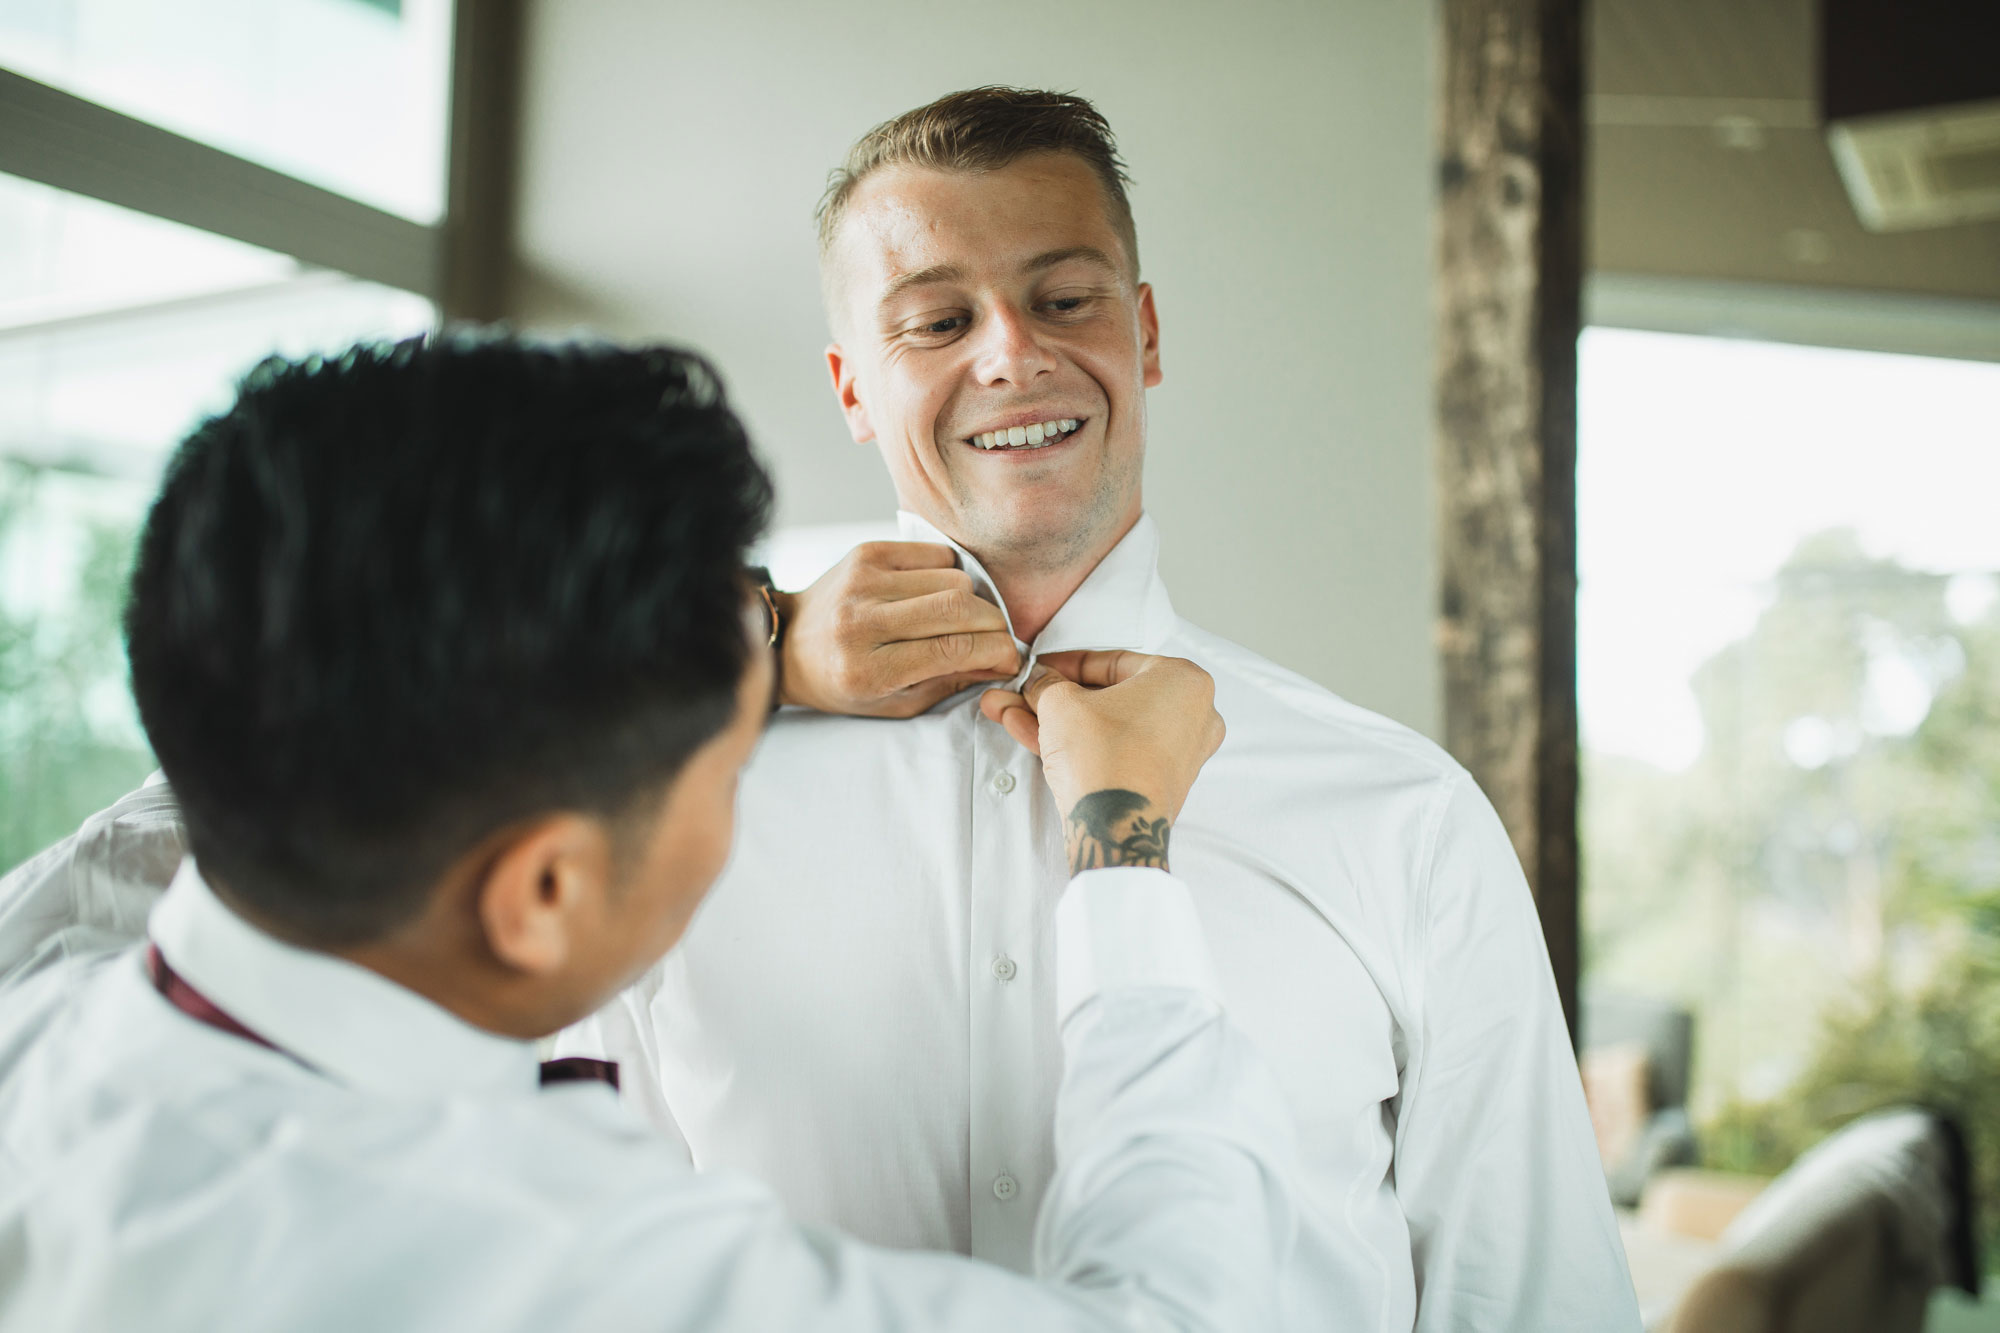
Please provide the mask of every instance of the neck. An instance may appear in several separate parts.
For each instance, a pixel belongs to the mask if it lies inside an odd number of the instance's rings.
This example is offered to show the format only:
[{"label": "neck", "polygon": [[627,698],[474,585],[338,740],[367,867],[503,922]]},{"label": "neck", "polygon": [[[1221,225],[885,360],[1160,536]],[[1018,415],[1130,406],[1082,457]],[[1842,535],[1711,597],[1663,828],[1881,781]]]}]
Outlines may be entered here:
[{"label": "neck", "polygon": [[330,944],[303,935],[242,902],[220,882],[210,880],[209,889],[234,914],[259,931],[293,947],[323,953],[365,969],[425,999],[475,1027],[503,1036],[525,1040],[547,1036],[580,1019],[594,1008],[566,1007],[546,995],[532,980],[501,966],[493,956],[468,896],[472,886],[451,880],[434,892],[427,911],[385,935],[356,944]]},{"label": "neck", "polygon": [[1052,564],[1035,558],[1035,552],[983,551],[968,547],[993,580],[995,591],[1007,609],[1016,637],[1032,645],[1056,614],[1109,553],[1128,534],[1139,518],[1137,509],[1108,536],[1077,555]]},{"label": "neck", "polygon": [[1007,609],[1015,634],[1024,642],[1032,644],[1054,616],[1081,585],[1094,565],[1055,571],[1009,571],[995,567],[982,556],[981,560],[993,578],[996,592]]},{"label": "neck", "polygon": [[530,976],[505,966],[494,956],[476,909],[477,884],[453,878],[434,893],[427,911],[388,934],[363,943],[336,948],[330,951],[419,995],[475,1027],[509,1038],[532,1039],[550,1035],[589,1011],[570,1013]]},{"label": "neck", "polygon": [[565,1024],[533,1012],[509,996],[498,993],[490,978],[477,975],[478,969],[455,951],[427,951],[391,944],[377,944],[337,950],[337,955],[417,994],[473,1026],[496,1034],[523,1040],[536,1038],[560,1029]]}]

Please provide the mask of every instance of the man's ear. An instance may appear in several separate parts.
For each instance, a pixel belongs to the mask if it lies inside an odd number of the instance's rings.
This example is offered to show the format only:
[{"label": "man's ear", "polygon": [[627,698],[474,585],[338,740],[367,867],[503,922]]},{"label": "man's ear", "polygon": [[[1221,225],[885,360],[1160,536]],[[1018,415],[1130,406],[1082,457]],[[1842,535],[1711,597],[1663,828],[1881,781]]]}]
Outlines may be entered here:
[{"label": "man's ear", "polygon": [[488,863],[474,891],[478,917],[490,951],[505,966],[537,977],[560,971],[578,945],[580,933],[601,917],[612,886],[613,857],[609,832],[601,821],[583,815],[566,813],[548,816],[518,831]]},{"label": "man's ear", "polygon": [[1138,300],[1138,315],[1142,346],[1142,362],[1145,386],[1149,388],[1158,386],[1164,380],[1160,362],[1159,331],[1152,286],[1148,283],[1140,283],[1137,288]]},{"label": "man's ear", "polygon": [[837,342],[827,345],[825,354],[837,400],[855,442],[862,444],[871,442],[876,436],[866,407],[861,399],[853,365]]}]

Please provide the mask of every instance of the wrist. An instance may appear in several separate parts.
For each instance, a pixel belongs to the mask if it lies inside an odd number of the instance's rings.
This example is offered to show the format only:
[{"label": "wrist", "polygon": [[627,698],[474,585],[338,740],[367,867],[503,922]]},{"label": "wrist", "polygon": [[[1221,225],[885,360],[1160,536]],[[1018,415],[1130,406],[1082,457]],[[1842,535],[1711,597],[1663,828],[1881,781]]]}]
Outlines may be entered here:
[{"label": "wrist", "polygon": [[1072,803],[1065,820],[1066,846],[1071,873],[1124,866],[1168,869],[1168,848],[1172,821],[1153,799],[1137,791],[1119,787],[1093,790]]},{"label": "wrist", "polygon": [[774,665],[777,675],[776,701],[780,705],[809,705],[808,701],[798,696],[796,689],[803,677],[790,660],[794,635],[790,633],[793,626],[797,608],[797,595],[769,587],[767,591],[775,616],[777,627],[773,649]]}]

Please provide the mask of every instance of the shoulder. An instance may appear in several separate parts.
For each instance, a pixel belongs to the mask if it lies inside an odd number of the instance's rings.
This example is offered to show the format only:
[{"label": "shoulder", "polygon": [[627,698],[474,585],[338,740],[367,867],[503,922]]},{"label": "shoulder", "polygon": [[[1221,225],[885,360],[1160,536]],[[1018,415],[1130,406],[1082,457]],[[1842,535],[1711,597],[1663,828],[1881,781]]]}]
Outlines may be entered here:
[{"label": "shoulder", "polygon": [[[47,1060],[40,1071],[0,1071],[0,1174],[18,1167],[0,1210],[0,1230],[29,1218],[57,1257],[37,1269],[21,1298],[28,1310],[80,1289],[108,1309],[131,1274],[129,1250],[106,1257],[83,1240],[135,1228],[146,1231],[148,1261],[206,1272],[228,1237],[252,1237],[229,1281],[260,1295],[261,1325],[368,1327],[401,1322],[403,1296],[378,1280],[417,1261],[468,1327],[523,1328],[521,1293],[531,1310],[574,1298],[577,1309],[612,1308],[614,1327],[643,1319],[687,1327],[727,1257],[783,1222],[783,1210],[769,1191],[743,1177],[695,1175],[610,1096],[589,1088],[446,1099],[387,1099],[354,1091],[185,1025],[169,1035],[156,1062]],[[31,984],[53,999],[64,964]],[[90,1304],[89,1327],[125,1324]],[[47,1031],[35,1045],[44,1051],[68,1033]],[[495,1287],[496,1264],[510,1279]]]},{"label": "shoulder", "polygon": [[88,866],[93,873],[127,883],[163,883],[170,880],[186,851],[186,838],[178,803],[172,788],[156,773],[155,778],[86,820],[69,844],[59,844],[57,851],[67,845],[70,863]]},{"label": "shoulder", "polygon": [[143,934],[146,917],[187,853],[185,832],[171,787],[157,781],[138,789],[86,820],[77,832],[0,877],[0,985],[30,974],[62,957],[123,947]]},{"label": "shoulder", "polygon": [[114,954],[64,959],[25,978],[7,992],[6,1003],[0,1007],[0,1105],[12,1090],[9,1083],[39,1047],[51,1040],[50,1034],[66,1025],[75,1026],[99,1002],[108,972],[106,964],[116,959]]},{"label": "shoulder", "polygon": [[1435,908],[1432,885],[1442,854],[1458,842],[1453,830],[1486,804],[1471,776],[1437,744],[1404,725],[1363,708],[1247,649],[1182,622],[1161,651],[1187,656],[1208,670],[1216,682],[1216,705],[1227,727],[1227,740],[1196,783],[1175,838],[1185,829],[1228,841],[1281,872],[1287,883],[1330,915],[1367,922],[1366,933],[1387,936],[1406,960],[1422,945],[1424,918]]},{"label": "shoulder", "polygon": [[1465,896],[1510,899],[1526,891],[1518,860],[1493,806],[1470,774],[1438,744],[1405,725],[1371,712],[1241,646],[1182,622],[1163,650],[1187,656],[1212,673],[1228,737],[1195,792],[1229,802],[1209,809],[1256,832],[1268,848],[1299,848],[1304,866],[1333,867],[1344,877],[1366,877],[1353,890],[1380,900],[1400,900],[1396,914],[1415,938],[1425,934],[1424,921]]},{"label": "shoulder", "polygon": [[164,883],[171,878],[187,847],[175,793],[162,779],[145,784],[85,820],[76,833],[56,843],[0,877],[0,908],[32,891],[84,891],[108,881]]},{"label": "shoulder", "polygon": [[1264,759],[1303,758],[1313,761],[1299,776],[1356,795],[1369,791],[1440,804],[1469,779],[1464,769],[1437,744],[1410,727],[1352,703],[1332,691],[1237,644],[1182,620],[1162,650],[1189,658],[1205,668],[1216,681],[1217,705],[1230,731],[1227,744]]}]

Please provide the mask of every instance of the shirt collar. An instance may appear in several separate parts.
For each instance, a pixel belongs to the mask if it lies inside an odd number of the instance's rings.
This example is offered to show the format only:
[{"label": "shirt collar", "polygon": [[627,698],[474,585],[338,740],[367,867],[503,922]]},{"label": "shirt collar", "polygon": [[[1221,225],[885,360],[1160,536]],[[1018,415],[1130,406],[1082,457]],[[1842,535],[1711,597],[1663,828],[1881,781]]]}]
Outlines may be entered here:
[{"label": "shirt collar", "polygon": [[[1023,678],[1037,656],[1076,649],[1124,649],[1155,653],[1175,627],[1175,614],[1157,568],[1159,541],[1157,527],[1144,513],[1057,612],[1031,646],[1015,638],[1023,656]],[[972,577],[977,593],[1001,607],[1012,633],[1013,620],[991,577],[975,556],[923,518],[906,510],[896,515],[902,540],[942,543],[958,553],[962,568]]]},{"label": "shirt collar", "polygon": [[382,1095],[422,1098],[474,1092],[536,1090],[540,1067],[533,1044],[479,1030],[419,995],[371,971],[330,955],[285,944],[247,922],[216,897],[189,857],[150,916],[149,935],[176,973],[232,1018],[288,1054],[339,1081]]}]

